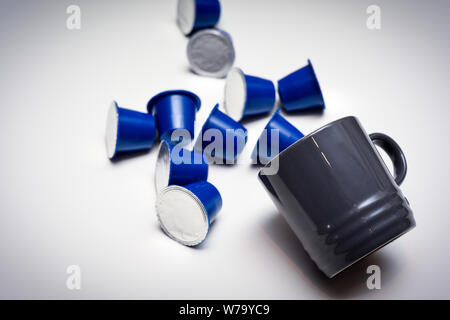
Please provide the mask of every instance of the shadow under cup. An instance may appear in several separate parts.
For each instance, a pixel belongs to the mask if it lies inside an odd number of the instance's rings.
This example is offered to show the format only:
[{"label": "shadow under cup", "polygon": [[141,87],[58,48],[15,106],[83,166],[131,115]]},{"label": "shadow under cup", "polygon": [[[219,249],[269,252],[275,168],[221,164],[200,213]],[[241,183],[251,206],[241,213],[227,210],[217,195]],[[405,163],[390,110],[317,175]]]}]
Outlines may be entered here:
[{"label": "shadow under cup", "polygon": [[[259,177],[277,207],[301,242],[304,248],[317,265],[328,277],[332,277],[362,258],[380,248],[415,227],[415,222],[409,203],[398,187],[406,175],[406,162],[403,152],[394,140],[381,133],[367,135],[356,117],[346,117],[328,124],[290,146],[277,157],[279,168],[274,175],[270,170],[271,162],[259,172]],[[395,179],[390,173],[377,150],[375,144],[384,149],[394,163]]]}]

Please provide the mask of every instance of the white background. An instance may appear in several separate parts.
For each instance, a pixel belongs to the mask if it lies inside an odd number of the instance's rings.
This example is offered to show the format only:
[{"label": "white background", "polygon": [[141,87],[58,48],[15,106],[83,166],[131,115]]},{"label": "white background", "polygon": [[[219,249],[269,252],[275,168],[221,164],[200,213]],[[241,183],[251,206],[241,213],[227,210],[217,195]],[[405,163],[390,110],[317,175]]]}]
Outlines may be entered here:
[{"label": "white background", "polygon": [[[108,105],[113,98],[122,106],[144,111],[147,101],[161,90],[188,89],[198,94],[203,101],[196,125],[197,132],[214,104],[223,100],[224,80],[199,77],[189,71],[186,58],[187,41],[175,24],[176,1],[2,1],[0,13],[0,87],[2,104],[0,110],[0,298],[24,298],[269,299],[359,298],[366,299],[415,298],[450,298],[450,242],[448,145],[449,133],[449,3],[445,1],[376,1],[382,11],[382,30],[372,31],[366,28],[366,9],[373,1],[259,1],[223,0],[220,26],[232,35],[236,50],[236,64],[249,74],[276,80],[301,67],[311,58],[321,84],[327,108],[323,114],[287,115],[288,120],[306,134],[333,120],[349,115],[356,115],[368,132],[380,131],[392,136],[402,147],[408,159],[409,172],[401,189],[410,201],[418,227],[330,281],[322,275],[304,252],[300,244],[278,213],[257,178],[257,170],[246,162],[259,134],[269,117],[245,123],[249,131],[249,140],[240,165],[233,167],[212,166],[209,179],[221,192],[225,204],[204,244],[195,249],[182,246],[168,238],[159,227],[154,210],[155,192],[153,183],[156,149],[112,164],[107,158],[103,139]],[[79,264],[82,272],[82,288],[77,292],[66,289],[66,267]],[[382,289],[369,291],[366,286],[366,268],[372,264],[380,265],[382,272]],[[80,5],[82,14],[81,30],[66,29],[66,8],[71,4]]]}]

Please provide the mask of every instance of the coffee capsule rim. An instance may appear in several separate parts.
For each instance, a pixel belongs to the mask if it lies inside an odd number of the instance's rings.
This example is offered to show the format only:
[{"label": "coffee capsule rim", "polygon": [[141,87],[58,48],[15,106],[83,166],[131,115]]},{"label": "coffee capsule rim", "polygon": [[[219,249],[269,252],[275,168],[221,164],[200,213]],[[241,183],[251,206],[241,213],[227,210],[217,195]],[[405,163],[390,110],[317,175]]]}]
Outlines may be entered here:
[{"label": "coffee capsule rim", "polygon": [[[205,28],[207,29],[202,29],[194,33],[189,39],[187,47],[187,53],[188,59],[190,66],[195,73],[199,75],[218,78],[222,78],[226,76],[233,65],[235,60],[235,51],[233,43],[230,35],[226,32],[222,30],[215,28]],[[201,37],[206,34],[213,35],[224,40],[226,45],[230,48],[232,53],[231,58],[227,60],[225,64],[217,71],[213,72],[207,71],[197,64],[192,62],[194,61],[192,54],[192,45],[197,39]]]},{"label": "coffee capsule rim", "polygon": [[[182,186],[175,185],[171,185],[164,188],[159,192],[155,206],[156,207],[157,217],[162,229],[169,237],[178,242],[184,245],[189,246],[195,246],[199,244],[204,241],[209,231],[210,224],[208,215],[207,211],[205,207],[201,201],[193,192],[186,188]],[[163,201],[169,201],[163,198],[166,194],[173,191],[177,191],[182,193],[189,200],[193,200],[198,207],[197,214],[200,214],[203,222],[202,228],[199,232],[200,236],[192,240],[185,240],[175,234],[168,229],[161,214],[161,206]],[[172,215],[178,215],[180,212],[173,213],[172,211]]]}]

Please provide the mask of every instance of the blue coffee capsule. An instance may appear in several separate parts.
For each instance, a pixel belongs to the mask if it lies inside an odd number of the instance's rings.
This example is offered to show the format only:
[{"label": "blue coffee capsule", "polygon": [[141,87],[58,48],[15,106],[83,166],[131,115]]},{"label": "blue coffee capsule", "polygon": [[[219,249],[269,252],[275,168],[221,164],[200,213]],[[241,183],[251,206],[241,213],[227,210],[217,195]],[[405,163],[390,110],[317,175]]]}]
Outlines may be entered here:
[{"label": "blue coffee capsule", "polygon": [[199,152],[211,158],[215,159],[216,163],[220,163],[224,161],[228,164],[234,163],[237,157],[243,150],[247,141],[247,129],[242,125],[218,109],[219,105],[216,104],[203,126],[199,137],[197,140],[194,148]]},{"label": "blue coffee capsule", "polygon": [[[265,127],[254,148],[252,154],[253,163],[257,163],[266,164],[273,158],[291,145],[304,137],[303,133],[285,119],[280,113],[280,108],[273,115]],[[278,139],[276,139],[275,131],[278,135]]]},{"label": "blue coffee capsule", "polygon": [[310,60],[308,60],[308,65],[292,73],[278,81],[278,92],[283,106],[286,111],[294,111],[315,108],[325,109],[325,105],[322,93],[317,78]]},{"label": "blue coffee capsule", "polygon": [[276,94],[274,85],[272,81],[257,77],[244,74],[242,70],[238,68],[234,68],[229,72],[226,80],[224,101],[226,110],[228,115],[235,120],[238,121],[247,116],[262,114],[270,112],[274,107]]},{"label": "blue coffee capsule", "polygon": [[177,23],[183,34],[188,35],[199,29],[213,27],[218,23],[220,17],[221,9],[220,2],[217,0],[179,0],[177,10]]},{"label": "blue coffee capsule", "polygon": [[155,127],[155,120],[153,116],[147,113],[143,113],[128,109],[120,108],[115,101],[113,101],[108,112],[105,139],[108,158],[113,159],[117,153],[150,149],[152,147],[155,137],[156,132]]},{"label": "blue coffee capsule", "polygon": [[156,210],[158,219],[163,230],[169,237],[186,246],[194,246],[199,244],[204,241],[209,231],[209,227],[216,217],[222,206],[222,198],[215,186],[208,182],[203,181],[183,186],[178,186],[174,185],[166,187],[158,194],[156,202]]},{"label": "blue coffee capsule", "polygon": [[178,146],[174,146],[165,140],[162,140],[160,144],[155,171],[155,183],[156,191],[158,192],[169,185],[178,185],[182,186],[201,181],[206,181],[208,176],[208,163],[206,157],[199,153],[182,148]]},{"label": "blue coffee capsule", "polygon": [[160,93],[152,98],[148,103],[147,108],[149,113],[154,115],[156,119],[156,123],[160,139],[161,140],[165,139],[172,142],[177,142],[177,139],[173,140],[171,136],[175,130],[184,130],[189,134],[191,138],[194,136],[194,125],[196,113],[200,108],[201,103],[198,96],[191,92],[183,90],[173,90]]}]

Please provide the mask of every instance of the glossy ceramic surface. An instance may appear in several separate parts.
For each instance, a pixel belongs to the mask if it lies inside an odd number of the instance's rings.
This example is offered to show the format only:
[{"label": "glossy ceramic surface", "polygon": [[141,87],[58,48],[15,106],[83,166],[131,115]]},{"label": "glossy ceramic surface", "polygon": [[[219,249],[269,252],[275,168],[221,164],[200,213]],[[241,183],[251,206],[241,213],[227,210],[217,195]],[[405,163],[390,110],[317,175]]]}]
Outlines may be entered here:
[{"label": "glossy ceramic surface", "polygon": [[[355,117],[348,117],[333,122],[306,136],[282,152],[277,158],[279,162],[279,171],[273,175],[264,175],[265,170],[275,159],[259,172],[259,176],[274,202],[302,243],[305,249],[318,266],[327,276],[332,277],[355,262],[390,242],[414,227],[415,223],[411,209],[399,186],[406,174],[406,160],[400,147],[390,138],[383,134],[367,135]],[[395,169],[395,179],[390,173],[377,150],[372,140],[386,151],[393,161]]]}]

